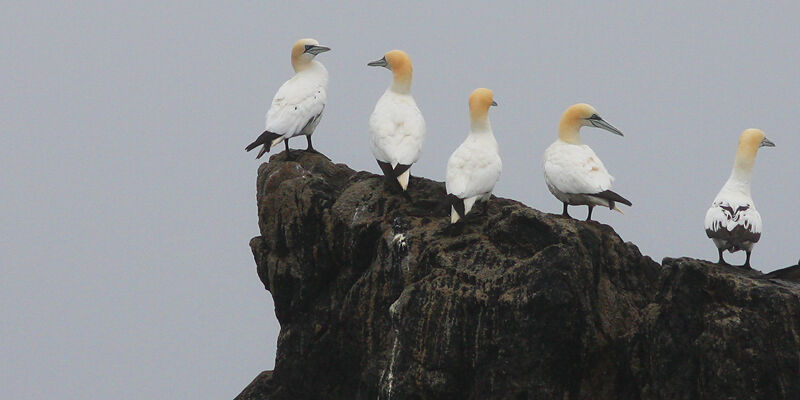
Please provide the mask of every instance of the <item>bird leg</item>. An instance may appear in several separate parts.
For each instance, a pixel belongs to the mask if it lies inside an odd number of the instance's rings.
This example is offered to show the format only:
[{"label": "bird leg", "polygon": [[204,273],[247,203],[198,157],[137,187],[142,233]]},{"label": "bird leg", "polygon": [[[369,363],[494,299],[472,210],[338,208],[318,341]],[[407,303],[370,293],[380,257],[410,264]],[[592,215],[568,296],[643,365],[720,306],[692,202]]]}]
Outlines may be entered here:
[{"label": "bird leg", "polygon": [[752,266],[751,268],[750,263],[751,251],[746,251],[746,260],[745,264],[741,266],[741,268],[748,269],[752,269]]},{"label": "bird leg", "polygon": [[730,265],[724,260],[723,255],[723,249],[719,248],[718,249],[719,259],[717,263],[717,264],[722,265]]},{"label": "bird leg", "polygon": [[590,205],[588,205],[588,214],[586,220],[587,221],[591,221],[592,219],[591,220],[592,213],[594,206]]},{"label": "bird leg", "polygon": [[312,142],[311,139],[311,135],[306,135],[307,139],[307,147],[306,151],[308,152],[315,153],[319,154],[319,152],[313,148]]},{"label": "bird leg", "polygon": [[286,159],[288,161],[294,161],[295,159],[289,147],[288,142],[289,139],[287,138],[283,140],[285,145]]},{"label": "bird leg", "polygon": [[571,217],[568,213],[568,205],[565,201],[563,204],[563,209],[562,216]]}]

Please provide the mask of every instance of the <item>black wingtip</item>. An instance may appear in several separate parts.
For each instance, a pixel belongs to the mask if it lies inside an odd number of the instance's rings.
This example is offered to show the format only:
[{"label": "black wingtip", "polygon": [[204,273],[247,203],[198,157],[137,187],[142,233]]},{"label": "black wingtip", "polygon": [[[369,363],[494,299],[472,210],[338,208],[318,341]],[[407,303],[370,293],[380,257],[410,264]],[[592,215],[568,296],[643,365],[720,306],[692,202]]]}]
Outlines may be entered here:
[{"label": "black wingtip", "polygon": [[[268,151],[271,146],[272,141],[277,138],[281,136],[275,133],[269,131],[265,131],[253,142],[244,148],[248,152],[252,150],[261,145],[265,145],[265,149],[264,152]],[[259,158],[263,155],[263,152],[256,157]]]},{"label": "black wingtip", "polygon": [[255,142],[254,142],[245,147],[245,150],[248,152],[256,148],[259,144],[257,141]]},{"label": "black wingtip", "polygon": [[448,194],[447,196],[450,204],[455,210],[461,219],[465,218],[465,209],[464,200],[460,198],[453,194]]},{"label": "black wingtip", "polygon": [[624,204],[628,206],[632,206],[631,202],[615,192],[610,190],[606,190],[592,195],[593,196],[607,200]]}]

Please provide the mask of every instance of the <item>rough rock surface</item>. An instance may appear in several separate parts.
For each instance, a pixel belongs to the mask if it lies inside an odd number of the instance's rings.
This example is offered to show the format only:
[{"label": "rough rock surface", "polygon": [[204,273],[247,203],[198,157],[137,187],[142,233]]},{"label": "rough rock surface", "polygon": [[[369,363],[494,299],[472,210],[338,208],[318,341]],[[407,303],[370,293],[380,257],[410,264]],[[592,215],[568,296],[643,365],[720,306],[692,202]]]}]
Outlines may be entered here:
[{"label": "rough rock surface", "polygon": [[687,258],[664,259],[662,265],[641,254],[635,244],[623,242],[610,226],[540,212],[512,200],[492,198],[484,217],[468,217],[463,224],[450,227],[443,183],[413,177],[410,184],[411,203],[385,184],[382,177],[332,163],[322,156],[297,151],[297,161],[286,161],[283,152],[259,168],[257,187],[260,235],[250,241],[260,278],[272,295],[281,327],[275,370],[261,374],[236,399],[473,399],[800,398],[800,287],[797,266],[768,276]]}]

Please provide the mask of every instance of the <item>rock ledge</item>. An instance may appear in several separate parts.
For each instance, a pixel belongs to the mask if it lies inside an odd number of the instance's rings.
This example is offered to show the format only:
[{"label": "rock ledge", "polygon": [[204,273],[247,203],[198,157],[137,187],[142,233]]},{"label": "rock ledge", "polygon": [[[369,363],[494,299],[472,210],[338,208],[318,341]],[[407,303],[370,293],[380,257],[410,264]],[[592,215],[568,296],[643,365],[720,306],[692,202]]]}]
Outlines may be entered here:
[{"label": "rock ledge", "polygon": [[250,241],[260,278],[274,298],[276,315],[281,325],[275,370],[262,373],[236,399],[477,399],[800,398],[800,286],[797,266],[765,275],[728,268],[689,258],[665,259],[660,264],[641,254],[635,244],[623,242],[610,226],[543,213],[511,200],[493,197],[485,217],[467,219],[464,224],[450,227],[443,183],[414,177],[409,185],[412,204],[385,186],[381,177],[329,162],[324,156],[297,151],[297,161],[286,161],[283,152],[259,168],[257,187],[260,235]]}]

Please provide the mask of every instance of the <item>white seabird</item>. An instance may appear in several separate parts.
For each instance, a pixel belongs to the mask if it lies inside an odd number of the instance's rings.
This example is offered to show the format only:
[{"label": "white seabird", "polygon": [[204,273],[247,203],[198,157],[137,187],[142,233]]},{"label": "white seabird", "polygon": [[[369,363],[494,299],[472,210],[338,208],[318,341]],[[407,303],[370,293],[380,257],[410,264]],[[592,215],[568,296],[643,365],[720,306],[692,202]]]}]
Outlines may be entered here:
[{"label": "white seabird", "polygon": [[723,251],[735,252],[743,249],[746,253],[746,261],[742,268],[750,268],[750,258],[752,249],[759,240],[762,232],[762,221],[751,197],[751,186],[752,170],[759,147],[775,147],[774,143],[767,139],[762,131],[757,129],[747,129],[740,136],[734,165],[730,176],[714,200],[705,217],[705,228],[707,236],[711,238],[718,249],[719,259],[718,264],[728,265],[723,258]]},{"label": "white seabird", "polygon": [[307,151],[316,152],[312,145],[311,136],[319,123],[326,103],[327,95],[328,73],[325,67],[319,62],[314,60],[316,55],[331,50],[327,47],[321,46],[317,40],[311,39],[301,39],[294,44],[291,54],[291,62],[296,74],[281,86],[273,98],[271,106],[266,115],[266,127],[264,132],[252,143],[246,147],[246,152],[263,145],[256,158],[260,157],[283,140],[289,157],[288,139],[297,136],[306,135],[308,144]]},{"label": "white seabird", "polygon": [[617,202],[632,206],[631,202],[609,189],[614,179],[608,172],[601,161],[589,146],[582,144],[580,138],[580,127],[591,126],[604,129],[623,137],[623,133],[601,118],[592,106],[581,103],[569,107],[562,116],[558,129],[558,139],[545,150],[543,161],[545,181],[551,193],[563,203],[563,215],[568,217],[567,205],[588,205],[588,214],[586,220],[590,221],[594,206],[603,206],[621,212],[616,206]]},{"label": "white seabird", "polygon": [[488,203],[493,189],[501,174],[502,166],[498,145],[493,134],[488,116],[489,107],[498,105],[493,99],[493,91],[483,88],[478,88],[473,91],[469,98],[470,120],[470,131],[464,142],[453,152],[448,161],[446,176],[446,189],[451,206],[451,223],[455,223],[466,215],[472,208],[476,200],[483,199]]},{"label": "white seabird", "polygon": [[377,102],[369,120],[371,150],[386,178],[393,184],[397,183],[404,192],[408,187],[411,165],[419,159],[425,136],[425,121],[410,91],[412,79],[412,64],[408,55],[400,50],[392,50],[379,60],[370,62],[367,66],[381,66],[391,70],[393,74],[393,81]]}]

